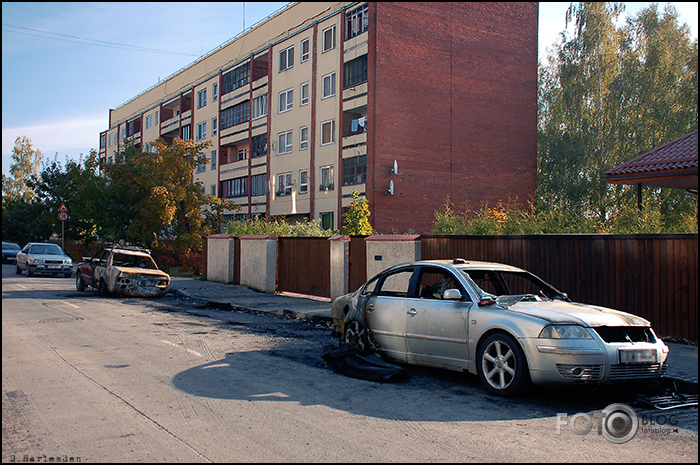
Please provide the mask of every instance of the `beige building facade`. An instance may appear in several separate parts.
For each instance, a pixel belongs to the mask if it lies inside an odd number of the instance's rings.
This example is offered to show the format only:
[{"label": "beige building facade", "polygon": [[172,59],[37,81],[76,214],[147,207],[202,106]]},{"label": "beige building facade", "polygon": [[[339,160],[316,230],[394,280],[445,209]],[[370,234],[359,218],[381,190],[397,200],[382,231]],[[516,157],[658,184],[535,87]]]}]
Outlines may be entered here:
[{"label": "beige building facade", "polygon": [[[463,199],[498,201],[511,192],[525,201],[534,190],[536,152],[537,4],[496,4],[424,3],[302,2],[289,5],[110,112],[109,128],[100,134],[100,163],[112,163],[128,138],[143,152],[152,152],[152,142],[161,137],[169,144],[178,138],[212,143],[192,177],[206,193],[233,200],[242,209],[230,217],[240,219],[253,215],[284,216],[293,221],[319,219],[325,228],[340,229],[343,215],[356,189],[370,201],[373,226],[380,233],[428,230],[434,213],[448,195],[458,204]],[[459,182],[460,166],[477,154],[479,165],[487,164],[491,151],[500,153],[492,178],[508,183],[501,198],[481,198],[477,182]],[[502,131],[463,128],[454,116],[473,111],[476,119],[482,108],[493,112],[487,124],[504,126],[518,141],[504,148]],[[510,157],[527,173],[526,179],[498,175]],[[452,65],[464,66],[465,56],[474,61],[466,92],[457,91],[467,82]],[[490,138],[499,141],[500,147],[489,148]],[[518,95],[514,102],[503,104],[510,95]],[[518,112],[508,113],[509,105],[518,106]],[[491,185],[486,192],[501,192]],[[468,139],[468,150],[459,144]],[[511,47],[520,54],[511,57]],[[399,172],[392,171],[398,160]]]}]

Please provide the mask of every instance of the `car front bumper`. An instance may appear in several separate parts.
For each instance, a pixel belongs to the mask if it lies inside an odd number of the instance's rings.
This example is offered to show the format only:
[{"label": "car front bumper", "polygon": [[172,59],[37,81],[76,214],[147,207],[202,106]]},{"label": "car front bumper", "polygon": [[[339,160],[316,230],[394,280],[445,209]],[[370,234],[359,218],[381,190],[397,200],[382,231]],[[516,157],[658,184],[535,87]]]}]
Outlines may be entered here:
[{"label": "car front bumper", "polygon": [[27,267],[32,273],[37,274],[55,274],[53,275],[61,274],[72,273],[72,265],[31,264],[28,264]]},{"label": "car front bumper", "polygon": [[[543,385],[570,384],[600,384],[650,381],[661,377],[666,371],[666,360],[669,348],[660,340],[654,343],[608,343],[597,340],[558,340],[529,338],[520,340],[525,347],[529,364],[530,374],[533,383]],[[639,361],[626,362],[621,359],[621,351],[628,353],[632,351],[647,356]]]}]

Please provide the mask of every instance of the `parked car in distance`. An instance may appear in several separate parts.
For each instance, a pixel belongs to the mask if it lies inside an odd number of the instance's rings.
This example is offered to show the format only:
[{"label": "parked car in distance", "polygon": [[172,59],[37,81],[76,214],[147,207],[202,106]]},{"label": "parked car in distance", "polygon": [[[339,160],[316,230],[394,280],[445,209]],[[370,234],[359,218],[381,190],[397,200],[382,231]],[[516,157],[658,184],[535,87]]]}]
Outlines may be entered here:
[{"label": "parked car in distance", "polygon": [[665,373],[668,348],[655,334],[648,321],[635,315],[602,307],[572,302],[566,295],[536,276],[524,270],[504,264],[457,260],[421,261],[394,266],[378,274],[354,292],[337,298],[333,303],[331,312],[334,322],[333,334],[344,344],[352,344],[365,351],[377,351],[381,356],[393,361],[464,371],[478,375],[485,388],[491,393],[507,396],[520,392],[531,383],[542,385],[600,384],[630,382],[652,382]]},{"label": "parked car in distance", "polygon": [[16,257],[17,253],[21,251],[21,247],[18,244],[9,242],[2,242],[2,263],[9,263],[14,264],[16,261]]},{"label": "parked car in distance", "polygon": [[104,248],[91,258],[84,257],[78,267],[76,275],[76,287],[77,291],[83,291],[90,287],[96,289],[101,296],[110,293],[141,297],[161,297],[167,290],[170,283],[170,276],[158,268],[148,250],[131,246],[115,245]]},{"label": "parked car in distance", "polygon": [[73,264],[71,258],[65,254],[63,250],[59,245],[52,243],[38,243],[30,242],[16,255],[15,270],[16,274],[21,274],[24,270],[29,278],[36,274],[62,275],[66,277],[71,277]]}]

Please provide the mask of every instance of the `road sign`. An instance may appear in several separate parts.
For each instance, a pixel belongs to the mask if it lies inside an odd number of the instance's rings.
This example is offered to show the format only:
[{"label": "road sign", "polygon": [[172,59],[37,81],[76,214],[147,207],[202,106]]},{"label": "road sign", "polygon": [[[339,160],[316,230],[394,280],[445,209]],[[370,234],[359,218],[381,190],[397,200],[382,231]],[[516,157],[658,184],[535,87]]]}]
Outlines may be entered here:
[{"label": "road sign", "polygon": [[58,219],[63,222],[67,220],[68,218],[68,214],[65,212],[60,212],[58,216]]},{"label": "road sign", "polygon": [[[59,209],[59,212],[63,213],[67,213],[68,211],[68,209],[65,203],[62,203]],[[62,221],[64,221],[63,219]]]}]

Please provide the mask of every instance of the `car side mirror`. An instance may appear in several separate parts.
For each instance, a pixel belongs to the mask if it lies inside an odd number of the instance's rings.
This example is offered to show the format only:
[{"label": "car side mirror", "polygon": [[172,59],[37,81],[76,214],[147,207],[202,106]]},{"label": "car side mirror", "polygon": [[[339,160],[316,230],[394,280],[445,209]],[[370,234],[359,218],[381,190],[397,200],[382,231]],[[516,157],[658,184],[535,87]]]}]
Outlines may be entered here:
[{"label": "car side mirror", "polygon": [[461,292],[457,289],[448,289],[444,291],[443,296],[443,300],[461,300],[462,296]]}]

